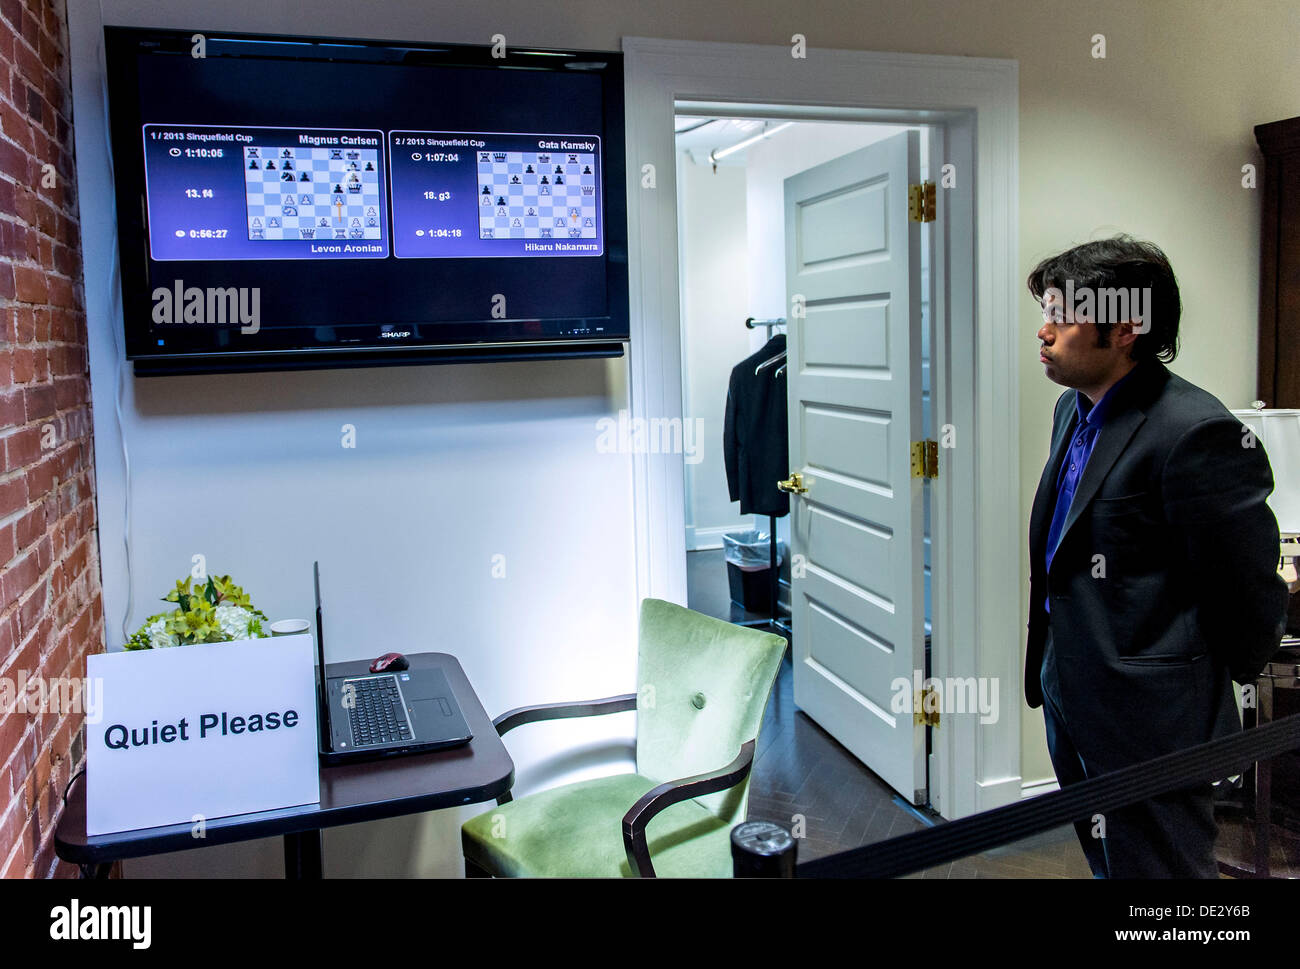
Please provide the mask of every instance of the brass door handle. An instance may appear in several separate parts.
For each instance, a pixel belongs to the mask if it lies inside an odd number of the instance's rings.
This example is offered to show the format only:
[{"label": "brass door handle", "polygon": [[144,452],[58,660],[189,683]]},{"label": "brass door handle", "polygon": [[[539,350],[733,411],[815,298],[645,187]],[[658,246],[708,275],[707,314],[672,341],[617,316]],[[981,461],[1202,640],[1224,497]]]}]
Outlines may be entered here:
[{"label": "brass door handle", "polygon": [[791,474],[791,478],[777,482],[778,489],[782,491],[797,494],[801,494],[805,493],[809,490],[803,483],[802,475],[796,472]]}]

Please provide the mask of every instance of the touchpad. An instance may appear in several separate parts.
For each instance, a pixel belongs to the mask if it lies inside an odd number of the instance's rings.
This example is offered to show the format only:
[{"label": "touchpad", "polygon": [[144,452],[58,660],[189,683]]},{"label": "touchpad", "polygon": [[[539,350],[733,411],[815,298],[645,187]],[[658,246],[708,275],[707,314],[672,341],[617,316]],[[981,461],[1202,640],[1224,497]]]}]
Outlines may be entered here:
[{"label": "touchpad", "polygon": [[413,720],[416,726],[430,727],[448,722],[453,715],[451,706],[445,698],[439,697],[430,699],[415,700],[409,704]]}]

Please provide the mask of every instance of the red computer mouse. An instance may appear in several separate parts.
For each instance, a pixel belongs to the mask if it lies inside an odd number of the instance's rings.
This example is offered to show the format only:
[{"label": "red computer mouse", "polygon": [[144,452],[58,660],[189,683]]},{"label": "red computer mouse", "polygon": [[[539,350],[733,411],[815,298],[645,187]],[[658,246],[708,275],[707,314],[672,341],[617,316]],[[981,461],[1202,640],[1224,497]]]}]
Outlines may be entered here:
[{"label": "red computer mouse", "polygon": [[404,655],[394,652],[390,652],[379,657],[371,663],[369,669],[371,673],[394,672],[408,670],[409,662]]}]

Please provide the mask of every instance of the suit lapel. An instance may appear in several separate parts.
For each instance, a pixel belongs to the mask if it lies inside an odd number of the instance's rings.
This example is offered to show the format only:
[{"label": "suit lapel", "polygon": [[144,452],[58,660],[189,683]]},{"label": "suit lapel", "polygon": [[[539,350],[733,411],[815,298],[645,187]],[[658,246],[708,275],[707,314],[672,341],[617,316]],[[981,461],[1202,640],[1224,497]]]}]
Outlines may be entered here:
[{"label": "suit lapel", "polygon": [[1121,412],[1109,415],[1101,428],[1092,452],[1088,459],[1083,475],[1073,499],[1058,542],[1058,549],[1063,543],[1071,528],[1081,516],[1108,473],[1137,429],[1145,420],[1145,414],[1137,408],[1127,408]]},{"label": "suit lapel", "polygon": [[1058,541],[1058,549],[1063,545],[1070,530],[1083,514],[1109,472],[1136,431],[1146,421],[1145,410],[1168,378],[1168,371],[1159,361],[1149,360],[1138,365],[1139,369],[1119,391],[1120,396],[1109,405],[1110,409],[1101,429],[1085,468],[1083,476],[1075,493]]}]

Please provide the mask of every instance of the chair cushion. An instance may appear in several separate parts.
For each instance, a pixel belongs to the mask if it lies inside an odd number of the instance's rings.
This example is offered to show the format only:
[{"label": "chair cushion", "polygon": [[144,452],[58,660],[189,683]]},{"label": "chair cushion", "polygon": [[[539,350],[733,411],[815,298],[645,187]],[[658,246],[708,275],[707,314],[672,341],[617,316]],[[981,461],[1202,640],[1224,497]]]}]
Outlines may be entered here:
[{"label": "chair cushion", "polygon": [[[633,873],[627,861],[622,836],[621,819],[640,797],[657,783],[636,774],[624,774],[556,787],[497,806],[465,823],[462,828],[463,855],[493,875],[514,877],[631,877]],[[647,828],[647,839],[654,871],[661,877],[731,877],[729,825],[692,799],[672,805],[652,819]]]}]

